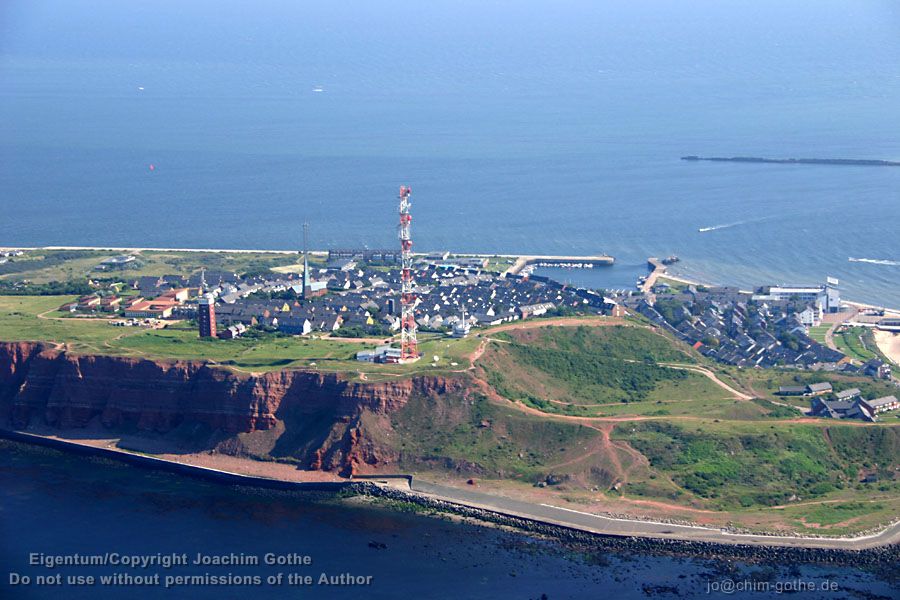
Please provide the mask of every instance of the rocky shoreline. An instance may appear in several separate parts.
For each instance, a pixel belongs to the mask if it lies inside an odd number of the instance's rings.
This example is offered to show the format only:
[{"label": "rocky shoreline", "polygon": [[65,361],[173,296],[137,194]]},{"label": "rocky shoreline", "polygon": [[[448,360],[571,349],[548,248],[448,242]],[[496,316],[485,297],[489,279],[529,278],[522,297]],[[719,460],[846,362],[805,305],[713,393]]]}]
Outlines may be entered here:
[{"label": "rocky shoreline", "polygon": [[802,563],[855,567],[890,573],[900,559],[900,545],[891,545],[857,551],[853,550],[732,544],[632,536],[628,537],[598,534],[573,528],[506,515],[487,510],[457,504],[394,488],[387,488],[368,482],[356,482],[351,489],[355,493],[394,502],[411,503],[423,509],[454,515],[553,539],[584,551],[604,550],[720,560],[783,564]]},{"label": "rocky shoreline", "polygon": [[256,493],[298,494],[306,498],[330,499],[355,496],[373,498],[395,505],[406,504],[439,514],[456,516],[537,536],[555,540],[580,552],[595,553],[600,550],[628,553],[639,553],[729,561],[778,564],[806,563],[864,568],[896,578],[895,566],[900,560],[900,545],[894,544],[859,550],[852,550],[790,546],[717,543],[705,541],[603,534],[446,501],[423,494],[358,479],[340,482],[299,483],[239,475],[116,451],[79,445],[64,441],[0,430],[4,437],[14,442],[88,455],[97,458],[194,477]]}]

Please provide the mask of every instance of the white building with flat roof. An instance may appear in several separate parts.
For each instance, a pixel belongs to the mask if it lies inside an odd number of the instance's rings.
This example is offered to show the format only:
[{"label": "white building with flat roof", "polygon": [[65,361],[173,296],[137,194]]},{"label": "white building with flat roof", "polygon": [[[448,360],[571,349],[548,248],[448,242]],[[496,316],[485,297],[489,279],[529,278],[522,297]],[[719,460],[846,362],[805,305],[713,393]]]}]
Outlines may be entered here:
[{"label": "white building with flat roof", "polygon": [[753,296],[754,301],[786,301],[810,304],[817,307],[822,313],[829,312],[834,313],[840,310],[840,299],[839,280],[828,277],[825,285],[809,286],[769,286],[762,288],[762,292]]}]

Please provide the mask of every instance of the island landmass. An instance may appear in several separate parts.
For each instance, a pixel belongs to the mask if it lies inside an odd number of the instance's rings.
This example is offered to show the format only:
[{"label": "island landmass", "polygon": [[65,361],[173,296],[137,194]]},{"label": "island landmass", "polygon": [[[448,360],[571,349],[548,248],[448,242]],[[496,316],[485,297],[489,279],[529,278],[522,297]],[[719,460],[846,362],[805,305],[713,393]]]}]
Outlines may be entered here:
[{"label": "island landmass", "polygon": [[[722,298],[731,292],[668,275],[663,261],[649,260],[650,274],[635,290],[613,294],[573,288],[536,275],[528,267],[554,258],[427,253],[417,257],[417,277],[431,288],[422,288],[421,359],[407,364],[370,359],[367,348],[388,348],[397,338],[388,301],[395,293],[396,268],[386,256],[312,252],[301,262],[298,253],[146,250],[20,249],[0,271],[0,413],[8,431],[271,481],[345,483],[359,480],[411,497],[609,535],[802,548],[862,549],[896,542],[900,509],[898,410],[884,410],[870,419],[821,414],[817,402],[861,405],[897,394],[895,376],[865,369],[881,353],[837,331],[862,313],[849,304],[822,324],[802,329],[795,301],[768,301],[783,308],[782,323],[762,332],[705,334],[706,343],[688,343],[682,322],[702,323],[707,306],[731,310],[752,297]],[[196,307],[203,286],[219,288],[220,298],[235,293],[233,305],[221,304],[222,328],[245,324],[236,337],[200,338]],[[775,336],[778,352],[768,352],[764,368],[747,368],[720,349],[745,335]],[[164,317],[125,317],[128,301],[182,289],[188,290]],[[271,315],[307,314],[326,306],[343,309],[339,328],[306,318],[303,329],[281,328]],[[486,307],[474,317],[448,321],[458,309],[440,310],[438,299]],[[323,283],[321,295],[303,297],[305,268]],[[585,267],[592,257],[555,257]],[[225,310],[235,305],[258,311]]]}]

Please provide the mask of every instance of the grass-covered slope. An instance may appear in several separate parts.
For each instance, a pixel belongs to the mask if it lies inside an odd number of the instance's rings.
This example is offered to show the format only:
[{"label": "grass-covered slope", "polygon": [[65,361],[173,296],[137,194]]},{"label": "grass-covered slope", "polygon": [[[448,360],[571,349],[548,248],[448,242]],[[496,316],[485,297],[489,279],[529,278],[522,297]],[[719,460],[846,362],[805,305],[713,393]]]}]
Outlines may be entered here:
[{"label": "grass-covered slope", "polygon": [[679,488],[674,492],[636,483],[630,491],[638,495],[666,496],[674,500],[695,496],[707,501],[708,506],[726,510],[754,506],[771,506],[814,499],[843,490],[870,489],[859,483],[863,474],[876,473],[880,478],[882,491],[900,491],[893,475],[900,466],[900,427],[858,427],[844,424],[827,427],[822,424],[707,422],[678,422],[646,421],[618,425],[612,437],[628,443],[647,457],[656,476],[670,480]]},{"label": "grass-covered slope", "polygon": [[728,395],[703,376],[689,371],[662,366],[663,362],[694,363],[694,357],[671,340],[646,328],[629,326],[603,327],[544,327],[499,334],[489,346],[479,363],[484,371],[485,378],[501,395],[547,412],[577,415],[598,415],[616,404],[649,401],[663,403],[672,400],[698,400],[721,399]]},{"label": "grass-covered slope", "polygon": [[597,430],[580,424],[542,418],[491,402],[483,395],[474,392],[468,399],[457,398],[453,401],[439,397],[414,397],[399,414],[392,418],[398,438],[395,447],[400,451],[400,467],[411,470],[448,469],[459,473],[498,478],[519,479],[530,483],[542,480],[553,474],[580,479],[583,485],[605,484],[602,472],[608,457],[590,453],[600,435]]}]

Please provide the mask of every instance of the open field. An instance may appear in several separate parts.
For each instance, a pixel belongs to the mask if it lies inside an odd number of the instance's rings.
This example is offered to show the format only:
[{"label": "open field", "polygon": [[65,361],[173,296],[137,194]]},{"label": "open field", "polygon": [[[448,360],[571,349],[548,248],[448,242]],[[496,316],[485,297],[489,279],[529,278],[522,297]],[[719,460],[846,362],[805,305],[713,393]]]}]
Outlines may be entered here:
[{"label": "open field", "polygon": [[49,296],[0,296],[0,341],[41,341],[67,345],[71,350],[86,353],[115,354],[126,354],[109,344],[116,336],[140,334],[142,330],[114,328],[104,321],[97,319],[61,319],[39,318],[38,315],[54,311],[64,302],[71,301],[75,297]]},{"label": "open field", "polygon": [[627,321],[619,321],[617,325],[603,328],[574,327],[566,328],[535,327],[529,330],[509,329],[501,333],[491,332],[491,343],[478,364],[485,380],[492,384],[502,395],[551,414],[598,417],[688,415],[744,419],[766,417],[774,407],[746,401],[751,397],[742,393],[740,384],[733,380],[723,381],[717,377],[714,365],[679,342],[658,331]]},{"label": "open field", "polygon": [[[883,425],[859,426],[830,422],[801,424],[770,422],[764,426],[758,423],[716,420],[699,423],[678,422],[668,423],[659,420],[617,425],[612,437],[627,442],[648,458],[650,469],[646,479],[637,478],[622,489],[623,493],[640,497],[685,501],[720,510],[737,511],[752,507],[779,507],[807,501],[841,500],[866,501],[876,494],[884,501],[878,506],[869,506],[860,511],[896,515],[900,509],[900,484],[892,478],[900,452],[900,427]],[[817,511],[792,510],[793,517],[804,516],[807,523],[835,524],[845,520],[825,507]],[[875,472],[881,475],[880,484],[859,483],[862,473]]]},{"label": "open field", "polygon": [[[0,341],[40,341],[64,345],[71,352],[141,357],[159,359],[206,360],[242,371],[261,372],[290,367],[308,367],[314,362],[317,369],[352,373],[365,372],[374,375],[393,376],[424,372],[459,370],[469,367],[468,359],[480,342],[475,338],[455,340],[435,335],[423,335],[420,346],[426,357],[412,365],[378,365],[354,361],[355,352],[374,344],[351,339],[280,336],[271,334],[234,340],[200,339],[195,328],[184,323],[174,322],[164,329],[152,330],[136,327],[113,327],[104,318],[73,318],[56,313],[58,306],[75,298],[68,296],[0,296]],[[435,355],[440,357],[435,366],[431,366]]]},{"label": "open field", "polygon": [[[587,512],[603,511],[679,518],[718,526],[731,525],[757,531],[779,531],[826,535],[850,534],[889,523],[900,516],[900,485],[894,478],[897,462],[900,427],[827,421],[734,421],[696,417],[669,423],[665,417],[607,423],[511,409],[480,397],[473,403],[411,402],[400,417],[402,469],[441,482],[476,475],[481,489],[512,498],[563,505]],[[883,479],[875,483],[860,483],[861,475],[875,472]]]},{"label": "open field", "polygon": [[[132,279],[142,276],[177,275],[189,275],[205,268],[210,271],[222,271],[240,273],[253,273],[271,271],[278,273],[302,273],[301,251],[230,250],[142,249],[132,248],[106,249],[86,248],[47,248],[29,249],[22,257],[13,257],[10,262],[0,266],[0,280],[29,280],[37,283],[78,280],[88,277]],[[124,254],[131,254],[137,257],[136,261],[125,266],[102,271],[95,269],[103,260]],[[516,257],[511,256],[489,255],[487,271],[503,272],[515,262]],[[310,251],[310,262],[315,265],[325,265],[327,251]],[[468,254],[453,254],[454,258],[473,256]]]},{"label": "open field", "polygon": [[[24,256],[13,258],[10,262],[0,266],[0,280],[27,280],[37,283],[60,281],[82,280],[87,277],[120,279],[124,281],[144,276],[177,275],[190,275],[204,268],[210,271],[221,271],[241,273],[253,273],[282,269],[278,272],[297,272],[290,267],[298,262],[298,254],[258,252],[223,252],[143,250],[133,253],[138,260],[123,267],[102,271],[94,269],[104,260],[123,253],[111,250],[41,250],[28,251]],[[324,259],[320,254],[310,258],[314,264],[324,263]]]},{"label": "open field", "polygon": [[811,327],[809,329],[809,337],[815,341],[822,344],[826,343],[825,339],[827,331],[831,328],[831,324],[822,324],[822,325]]},{"label": "open field", "polygon": [[850,327],[835,333],[834,338],[834,342],[838,350],[842,352],[851,358],[863,362],[879,356],[873,347],[875,347],[874,341],[871,336],[871,329],[862,327]]}]

